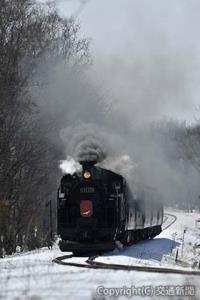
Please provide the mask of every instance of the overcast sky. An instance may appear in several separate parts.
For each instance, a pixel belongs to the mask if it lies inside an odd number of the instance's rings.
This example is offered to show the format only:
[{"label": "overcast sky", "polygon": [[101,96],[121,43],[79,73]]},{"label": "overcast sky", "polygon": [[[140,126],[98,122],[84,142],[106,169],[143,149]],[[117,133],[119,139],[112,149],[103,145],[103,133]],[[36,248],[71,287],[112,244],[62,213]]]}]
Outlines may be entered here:
[{"label": "overcast sky", "polygon": [[119,107],[123,112],[123,106],[136,110],[150,119],[155,119],[165,115],[190,122],[194,121],[195,116],[200,118],[200,112],[196,109],[199,104],[200,87],[200,19],[199,15],[200,9],[200,1],[196,0],[124,0],[58,0],[60,12],[66,16],[75,15],[80,22],[82,34],[92,38],[91,50],[94,62],[92,72],[96,81],[120,103]]}]

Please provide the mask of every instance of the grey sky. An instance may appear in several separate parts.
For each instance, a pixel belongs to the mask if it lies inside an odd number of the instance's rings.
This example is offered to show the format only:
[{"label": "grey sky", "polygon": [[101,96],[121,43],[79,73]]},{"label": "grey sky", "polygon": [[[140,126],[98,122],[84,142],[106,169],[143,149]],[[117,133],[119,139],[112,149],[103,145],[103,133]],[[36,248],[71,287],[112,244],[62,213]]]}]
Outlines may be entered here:
[{"label": "grey sky", "polygon": [[200,4],[199,0],[170,0],[166,1],[160,0],[67,0],[58,2],[61,13],[67,16],[74,14],[78,16],[83,34],[92,38],[92,52],[94,60],[94,65],[92,70],[93,78],[115,98],[121,110],[126,112],[129,106],[149,119],[155,119],[166,115],[192,122],[195,116],[200,116],[196,109],[199,103],[200,54],[200,20],[199,16]]}]

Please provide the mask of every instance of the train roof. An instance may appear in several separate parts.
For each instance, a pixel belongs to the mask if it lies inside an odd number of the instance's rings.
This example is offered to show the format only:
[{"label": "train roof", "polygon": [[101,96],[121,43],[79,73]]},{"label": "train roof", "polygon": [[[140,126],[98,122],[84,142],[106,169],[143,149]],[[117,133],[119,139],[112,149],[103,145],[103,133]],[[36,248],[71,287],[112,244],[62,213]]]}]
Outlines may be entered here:
[{"label": "train roof", "polygon": [[101,170],[102,173],[106,173],[114,177],[117,177],[122,180],[125,178],[120,174],[108,169],[100,167],[101,166],[94,166],[96,169]]}]

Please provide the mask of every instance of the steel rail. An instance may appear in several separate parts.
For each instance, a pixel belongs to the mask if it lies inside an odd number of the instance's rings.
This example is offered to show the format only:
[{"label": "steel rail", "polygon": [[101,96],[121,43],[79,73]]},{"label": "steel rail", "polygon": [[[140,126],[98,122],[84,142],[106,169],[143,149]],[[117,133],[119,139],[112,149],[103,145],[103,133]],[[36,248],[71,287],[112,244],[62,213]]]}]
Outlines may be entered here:
[{"label": "steel rail", "polygon": [[137,271],[144,272],[161,273],[176,274],[183,275],[187,275],[200,276],[200,271],[190,270],[179,269],[175,269],[163,267],[143,266],[129,265],[113,264],[109,264],[95,261],[95,260],[98,256],[97,255],[89,257],[85,262],[86,263],[65,262],[64,260],[75,257],[72,255],[65,255],[56,258],[52,261],[55,263],[68,266],[78,267],[92,269],[101,269],[125,271]]}]

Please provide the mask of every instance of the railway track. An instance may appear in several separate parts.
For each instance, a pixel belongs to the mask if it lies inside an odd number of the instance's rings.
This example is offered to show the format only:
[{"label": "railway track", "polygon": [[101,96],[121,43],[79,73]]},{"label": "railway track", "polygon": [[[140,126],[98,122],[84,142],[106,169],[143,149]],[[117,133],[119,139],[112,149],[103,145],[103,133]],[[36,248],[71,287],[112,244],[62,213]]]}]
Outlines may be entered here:
[{"label": "railway track", "polygon": [[165,213],[164,216],[163,224],[169,223],[167,222],[171,217],[171,220],[169,224],[165,225],[164,229],[163,227],[162,230],[166,230],[167,229],[176,222],[177,218],[175,215],[169,213]]},{"label": "railway track", "polygon": [[200,272],[198,271],[190,270],[176,269],[161,267],[140,266],[131,265],[111,264],[110,264],[99,262],[95,260],[98,256],[92,256],[86,259],[85,263],[80,263],[70,262],[64,261],[66,260],[75,257],[72,255],[65,255],[56,258],[52,261],[55,263],[62,265],[78,267],[90,269],[99,269],[127,271],[135,271],[146,272],[159,273],[178,274],[187,275],[200,276]]}]

